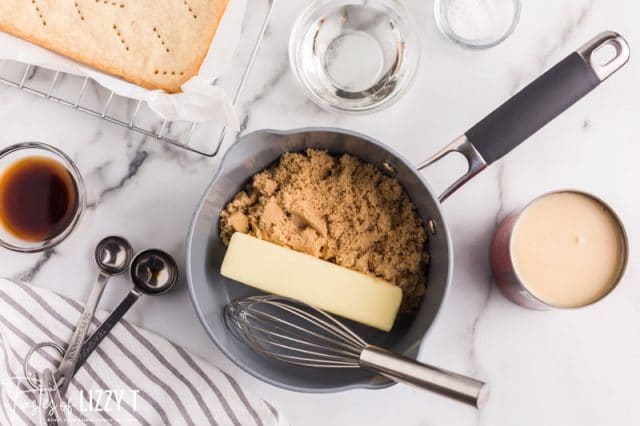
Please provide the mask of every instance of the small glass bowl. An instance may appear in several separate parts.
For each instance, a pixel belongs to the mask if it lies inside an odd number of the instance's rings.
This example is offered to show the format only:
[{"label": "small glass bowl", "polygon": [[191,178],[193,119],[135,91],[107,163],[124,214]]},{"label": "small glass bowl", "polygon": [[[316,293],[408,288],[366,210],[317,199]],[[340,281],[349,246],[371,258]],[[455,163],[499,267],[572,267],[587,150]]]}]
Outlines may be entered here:
[{"label": "small glass bowl", "polygon": [[[497,45],[510,36],[515,30],[519,21],[521,10],[520,0],[486,0],[482,2],[471,0],[434,0],[434,15],[437,27],[448,38],[458,44],[470,49],[486,49]],[[479,9],[473,10],[474,5]]]},{"label": "small glass bowl", "polygon": [[414,82],[420,59],[420,43],[415,24],[400,4],[394,0],[318,0],[311,4],[297,19],[290,36],[289,49],[290,64],[294,73],[312,100],[321,107],[329,110],[352,113],[363,113],[386,108],[399,99]]},{"label": "small glass bowl", "polygon": [[74,229],[84,209],[86,201],[86,196],[84,182],[77,167],[70,157],[60,150],[50,145],[38,142],[24,142],[7,147],[0,151],[0,176],[2,176],[8,167],[12,166],[17,161],[32,157],[43,157],[51,159],[64,166],[70,175],[77,191],[77,206],[72,218],[64,229],[47,239],[40,241],[33,241],[20,239],[7,230],[4,225],[0,222],[0,246],[13,251],[24,253],[31,253],[43,251],[52,248],[64,240]]}]

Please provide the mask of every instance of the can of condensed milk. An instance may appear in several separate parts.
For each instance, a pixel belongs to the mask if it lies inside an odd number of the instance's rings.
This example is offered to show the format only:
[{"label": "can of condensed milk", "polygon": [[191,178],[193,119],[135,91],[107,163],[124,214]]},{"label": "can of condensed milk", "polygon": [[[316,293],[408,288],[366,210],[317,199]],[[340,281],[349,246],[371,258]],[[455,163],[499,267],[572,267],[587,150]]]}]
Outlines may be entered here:
[{"label": "can of condensed milk", "polygon": [[506,216],[498,226],[492,241],[490,252],[491,267],[495,280],[505,296],[514,302],[528,308],[541,310],[578,308],[593,304],[608,295],[619,283],[626,268],[628,257],[628,238],[621,220],[609,205],[593,195],[573,190],[563,190],[545,194],[533,200],[523,208]]}]

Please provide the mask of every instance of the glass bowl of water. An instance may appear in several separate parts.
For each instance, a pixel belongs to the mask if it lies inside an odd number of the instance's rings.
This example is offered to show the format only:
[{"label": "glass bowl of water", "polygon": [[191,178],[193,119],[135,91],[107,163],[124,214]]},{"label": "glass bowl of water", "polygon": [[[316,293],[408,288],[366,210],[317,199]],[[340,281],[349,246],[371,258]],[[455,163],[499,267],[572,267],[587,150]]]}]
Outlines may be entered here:
[{"label": "glass bowl of water", "polygon": [[388,107],[400,98],[411,86],[415,78],[420,59],[420,42],[415,24],[400,4],[393,0],[317,0],[302,13],[294,24],[289,43],[289,54],[292,70],[311,99],[325,109],[342,112],[357,113],[370,112]]}]

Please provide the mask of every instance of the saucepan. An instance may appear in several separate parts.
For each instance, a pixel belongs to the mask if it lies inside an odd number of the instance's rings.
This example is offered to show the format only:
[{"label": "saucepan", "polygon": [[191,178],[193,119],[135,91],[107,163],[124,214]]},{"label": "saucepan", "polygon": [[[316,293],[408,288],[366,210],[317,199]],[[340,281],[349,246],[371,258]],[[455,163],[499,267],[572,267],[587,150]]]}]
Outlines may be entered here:
[{"label": "saucepan", "polygon": [[[274,163],[283,153],[301,151],[310,148],[324,149],[333,154],[347,153],[377,166],[383,171],[397,178],[411,198],[429,233],[429,249],[431,261],[429,266],[427,292],[417,313],[410,319],[400,320],[389,334],[353,324],[348,324],[371,343],[414,358],[426,334],[432,328],[449,289],[453,261],[451,238],[439,204],[472,177],[507,153],[586,94],[619,69],[629,60],[629,49],[625,40],[614,32],[605,32],[596,37],[549,70],[430,159],[415,165],[390,148],[371,137],[346,130],[326,128],[310,128],[287,131],[261,130],[242,136],[227,151],[193,218],[186,245],[186,264],[189,288],[194,306],[207,332],[223,353],[244,370],[269,383],[292,390],[308,392],[331,392],[357,387],[379,388],[392,384],[388,379],[364,370],[328,370],[294,366],[266,358],[252,351],[229,332],[224,322],[224,308],[231,300],[256,294],[257,291],[221,276],[220,267],[226,249],[219,239],[219,214],[224,207],[247,183],[251,176]],[[419,171],[454,151],[461,153],[469,163],[469,171],[437,197]],[[612,46],[616,53],[604,63],[597,62],[595,54],[605,46]]]}]

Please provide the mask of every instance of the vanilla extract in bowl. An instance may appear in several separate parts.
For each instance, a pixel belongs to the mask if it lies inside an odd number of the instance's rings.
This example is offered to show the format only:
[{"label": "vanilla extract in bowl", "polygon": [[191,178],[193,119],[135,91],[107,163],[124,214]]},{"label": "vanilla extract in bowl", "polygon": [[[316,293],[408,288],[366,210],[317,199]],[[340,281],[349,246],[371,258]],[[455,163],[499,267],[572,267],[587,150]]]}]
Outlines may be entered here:
[{"label": "vanilla extract in bowl", "polygon": [[45,157],[30,157],[19,160],[9,167],[0,177],[0,220],[5,229],[19,239],[35,242],[49,239],[61,233],[71,222],[78,207],[78,189],[72,177],[65,166],[55,160]]},{"label": "vanilla extract in bowl", "polygon": [[50,248],[64,239],[71,231],[79,218],[84,202],[84,194],[81,177],[73,162],[65,154],[53,147],[37,143],[26,143],[9,147],[0,154],[0,244],[6,248],[22,252],[33,252]]}]

